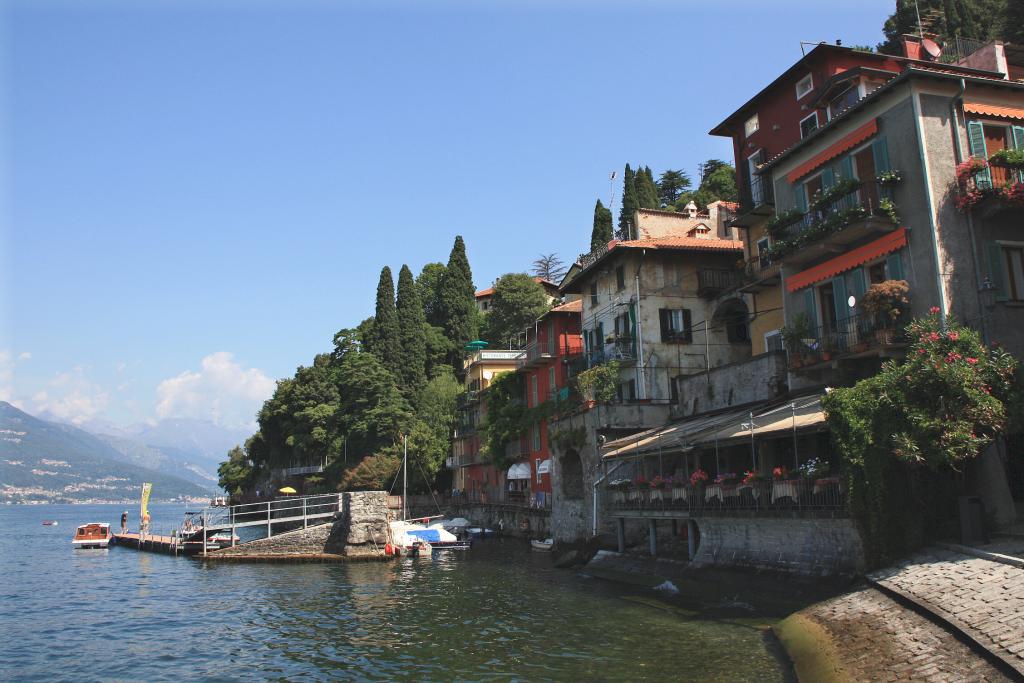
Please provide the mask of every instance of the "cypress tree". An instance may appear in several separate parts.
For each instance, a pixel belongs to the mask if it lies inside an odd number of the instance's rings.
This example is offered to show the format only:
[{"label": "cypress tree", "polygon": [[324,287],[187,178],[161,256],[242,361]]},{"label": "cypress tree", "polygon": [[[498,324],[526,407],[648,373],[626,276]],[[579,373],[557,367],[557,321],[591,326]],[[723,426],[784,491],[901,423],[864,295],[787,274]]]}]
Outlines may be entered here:
[{"label": "cypress tree", "polygon": [[400,333],[400,344],[402,361],[399,368],[400,376],[400,389],[407,399],[416,396],[426,382],[426,345],[424,324],[426,320],[424,311],[411,270],[403,264],[398,279],[396,310]]},{"label": "cypress tree", "polygon": [[657,186],[653,178],[653,173],[649,167],[645,167],[637,170],[635,181],[637,201],[640,208],[657,209],[660,205],[660,200],[658,194]]},{"label": "cypress tree", "polygon": [[392,272],[388,266],[384,266],[381,272],[377,292],[375,314],[371,336],[372,342],[370,349],[381,362],[383,366],[392,372],[397,380],[400,376],[400,368],[402,364],[398,317],[395,305],[395,293]]},{"label": "cypress tree", "polygon": [[595,206],[590,250],[593,251],[607,244],[614,237],[613,233],[612,216],[611,211],[603,205],[599,198]]},{"label": "cypress tree", "polygon": [[454,368],[460,368],[464,353],[462,348],[478,334],[475,328],[475,293],[468,260],[465,251],[465,245],[461,236],[457,236],[441,281],[439,301],[439,310],[442,326],[446,336],[453,346],[448,359]]},{"label": "cypress tree", "polygon": [[634,212],[639,207],[634,174],[628,162],[624,169],[622,203],[618,225],[619,230],[624,239],[628,239],[632,237],[633,233],[633,228],[632,223],[634,219]]}]

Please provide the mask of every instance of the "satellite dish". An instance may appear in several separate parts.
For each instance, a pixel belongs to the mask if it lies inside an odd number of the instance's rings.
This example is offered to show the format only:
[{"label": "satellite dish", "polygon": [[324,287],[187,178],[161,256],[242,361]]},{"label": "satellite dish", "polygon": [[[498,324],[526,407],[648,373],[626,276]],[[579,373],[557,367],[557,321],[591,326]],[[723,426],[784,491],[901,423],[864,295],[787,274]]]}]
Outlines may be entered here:
[{"label": "satellite dish", "polygon": [[936,42],[928,38],[923,38],[921,42],[921,46],[925,55],[932,61],[937,60],[942,53],[941,49]]}]

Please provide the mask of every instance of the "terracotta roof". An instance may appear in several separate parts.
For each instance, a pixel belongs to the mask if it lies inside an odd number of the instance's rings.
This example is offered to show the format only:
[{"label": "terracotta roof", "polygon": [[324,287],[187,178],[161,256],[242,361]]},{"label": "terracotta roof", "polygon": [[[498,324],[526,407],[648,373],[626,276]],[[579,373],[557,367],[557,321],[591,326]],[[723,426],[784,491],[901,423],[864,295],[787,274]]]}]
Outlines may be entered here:
[{"label": "terracotta roof", "polygon": [[708,251],[730,251],[743,249],[743,242],[738,240],[731,240],[688,237],[663,237],[649,239],[620,241],[613,244],[610,251],[619,248],[635,248],[681,250]]},{"label": "terracotta roof", "polygon": [[569,313],[582,312],[582,299],[576,299],[552,308],[550,312],[564,312]]},{"label": "terracotta roof", "polygon": [[[558,284],[541,277],[537,276],[532,278],[535,282],[544,286],[549,286],[556,289],[558,288]],[[494,291],[493,287],[475,292],[475,298],[481,298],[487,296],[493,295]]]},{"label": "terracotta roof", "polygon": [[721,200],[716,202],[712,202],[709,206],[716,203],[720,206],[734,212],[738,210],[739,204],[736,202]]}]

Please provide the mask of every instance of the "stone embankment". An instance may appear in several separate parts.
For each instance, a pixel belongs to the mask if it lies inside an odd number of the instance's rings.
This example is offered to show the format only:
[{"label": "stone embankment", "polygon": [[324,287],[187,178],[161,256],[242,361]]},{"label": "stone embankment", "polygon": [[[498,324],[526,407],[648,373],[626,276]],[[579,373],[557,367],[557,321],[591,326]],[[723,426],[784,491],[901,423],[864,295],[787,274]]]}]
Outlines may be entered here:
[{"label": "stone embankment", "polygon": [[969,681],[1024,680],[1024,569],[944,549],[933,548],[908,558],[904,563],[868,575],[871,587],[812,605],[782,622],[776,629],[803,680],[896,680]]},{"label": "stone embankment", "polygon": [[386,492],[371,491],[367,492],[346,492],[341,496],[339,510],[331,522],[283,533],[209,553],[205,560],[263,561],[345,561],[385,559],[384,546],[390,541],[389,514]]}]

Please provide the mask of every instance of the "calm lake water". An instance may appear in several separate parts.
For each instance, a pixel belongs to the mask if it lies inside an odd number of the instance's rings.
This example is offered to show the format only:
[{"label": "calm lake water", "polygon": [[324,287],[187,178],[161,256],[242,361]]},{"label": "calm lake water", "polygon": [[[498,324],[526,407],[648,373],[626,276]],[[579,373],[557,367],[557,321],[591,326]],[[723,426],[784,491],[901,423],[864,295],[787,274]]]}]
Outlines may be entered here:
[{"label": "calm lake water", "polygon": [[[13,681],[164,680],[610,680],[777,681],[788,677],[764,631],[768,619],[692,605],[645,588],[633,588],[550,567],[550,558],[513,539],[480,542],[471,551],[390,563],[277,565],[207,565],[192,560],[124,549],[73,551],[69,541],[76,525],[91,521],[118,522],[122,506],[53,506],[0,506],[0,632],[5,634],[0,679]],[[180,521],[184,506],[153,506],[154,529]],[[59,519],[58,527],[42,527],[43,519]]]}]

